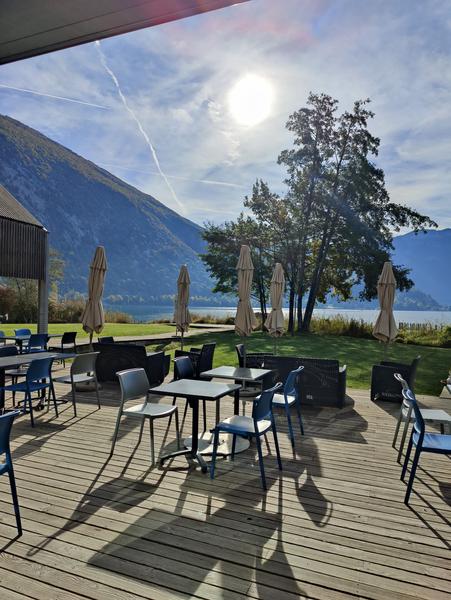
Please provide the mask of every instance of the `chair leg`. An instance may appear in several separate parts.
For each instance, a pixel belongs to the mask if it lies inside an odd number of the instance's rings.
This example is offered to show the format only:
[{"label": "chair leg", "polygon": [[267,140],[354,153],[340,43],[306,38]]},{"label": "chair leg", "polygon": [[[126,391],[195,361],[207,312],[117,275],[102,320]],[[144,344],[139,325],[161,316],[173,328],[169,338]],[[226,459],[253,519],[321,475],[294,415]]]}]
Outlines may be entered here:
[{"label": "chair leg", "polygon": [[113,454],[119,430],[121,417],[122,415],[122,411],[123,410],[119,409],[117,418],[116,423],[115,430],[113,436],[111,449],[110,453],[110,457]]},{"label": "chair leg", "polygon": [[49,395],[51,390],[53,402],[54,407],[56,416],[57,418],[59,416],[57,404],[55,391],[54,386],[52,381],[50,381]]},{"label": "chair leg", "polygon": [[139,437],[138,438],[138,445],[140,444],[142,440],[142,436],[145,422],[145,417],[142,417],[141,421]]},{"label": "chair leg", "polygon": [[176,437],[177,439],[177,449],[180,450],[181,446],[180,432],[179,423],[179,418],[177,406],[175,412],[174,410],[175,418]]},{"label": "chair leg", "polygon": [[155,463],[155,459],[154,438],[154,434],[153,419],[149,417],[150,440],[151,450],[151,461],[152,467]]},{"label": "chair leg", "polygon": [[71,385],[72,399],[73,408],[75,417],[77,416],[76,403],[76,398],[75,383]]},{"label": "chair leg", "polygon": [[399,431],[402,420],[403,420],[402,415],[402,408],[401,408],[398,418],[395,430],[392,445],[392,447],[395,448],[395,446]]},{"label": "chair leg", "polygon": [[406,492],[404,502],[407,505],[409,501],[417,468],[421,452],[421,447],[417,447],[414,456],[412,465],[409,479]]},{"label": "chair leg", "polygon": [[405,476],[407,469],[408,464],[413,444],[413,431],[412,434],[410,438],[404,462],[400,479],[404,481]]},{"label": "chair leg", "polygon": [[405,443],[406,437],[408,432],[409,424],[409,420],[405,421],[401,439],[398,452],[397,461],[400,462],[402,457],[402,454]]},{"label": "chair leg", "polygon": [[274,440],[279,470],[282,470],[282,464],[281,460],[280,451],[278,440],[277,432],[274,420],[274,418],[272,424],[272,429]]},{"label": "chair leg", "polygon": [[299,405],[297,404],[296,403],[296,408],[301,434],[304,435],[304,430],[303,421]]},{"label": "chair leg", "polygon": [[293,449],[295,444],[292,424],[290,412],[290,407],[287,405],[285,405],[285,411],[287,419],[289,431],[289,435]]},{"label": "chair leg", "polygon": [[34,420],[32,402],[31,393],[27,391],[25,396],[24,403],[24,408],[25,410],[28,403],[30,414],[30,416],[31,426],[34,427]]},{"label": "chair leg", "polygon": [[236,443],[237,435],[235,434],[233,434],[232,444],[231,455],[231,460],[234,461],[235,455]]},{"label": "chair leg", "polygon": [[99,391],[97,378],[96,376],[94,380],[95,382],[95,388],[97,401],[98,407],[99,410],[101,407],[99,393]]},{"label": "chair leg", "polygon": [[219,441],[219,430],[215,428],[214,433],[213,450],[212,459],[210,467],[210,479],[214,479],[216,460],[217,456],[217,452]]},{"label": "chair leg", "polygon": [[20,511],[17,492],[14,473],[13,469],[11,465],[8,472],[9,478],[14,509],[18,534],[20,537],[22,534],[22,529]]},{"label": "chair leg", "polygon": [[261,473],[262,486],[264,490],[267,490],[266,480],[263,462],[263,458],[261,444],[261,440],[259,435],[256,435],[256,442],[259,460],[260,473]]}]

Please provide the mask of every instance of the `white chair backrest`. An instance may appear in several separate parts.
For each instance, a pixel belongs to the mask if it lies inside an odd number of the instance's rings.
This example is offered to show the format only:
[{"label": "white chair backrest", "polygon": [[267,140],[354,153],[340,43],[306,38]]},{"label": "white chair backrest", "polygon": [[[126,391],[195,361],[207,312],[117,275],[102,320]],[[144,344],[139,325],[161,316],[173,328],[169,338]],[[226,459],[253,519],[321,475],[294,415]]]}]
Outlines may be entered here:
[{"label": "white chair backrest", "polygon": [[88,353],[84,353],[77,356],[74,360],[71,366],[71,374],[74,375],[80,374],[95,373],[96,363],[97,357],[100,352],[92,352]]},{"label": "white chair backrest", "polygon": [[143,368],[135,368],[118,372],[117,373],[121,388],[121,407],[129,400],[145,397],[147,402],[147,396],[150,386],[146,372]]}]

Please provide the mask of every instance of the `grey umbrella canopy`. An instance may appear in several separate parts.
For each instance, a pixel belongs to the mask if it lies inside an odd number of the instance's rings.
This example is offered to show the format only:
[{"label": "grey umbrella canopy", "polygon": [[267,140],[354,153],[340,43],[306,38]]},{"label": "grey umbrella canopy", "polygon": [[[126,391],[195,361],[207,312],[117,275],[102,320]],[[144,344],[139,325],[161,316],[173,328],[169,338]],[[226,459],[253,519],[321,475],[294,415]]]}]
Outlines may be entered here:
[{"label": "grey umbrella canopy", "polygon": [[396,286],[396,280],[393,273],[391,262],[385,262],[381,273],[378,280],[377,289],[378,297],[380,305],[380,311],[373,329],[373,336],[387,344],[394,340],[398,332],[393,313],[393,308]]},{"label": "grey umbrella canopy", "polygon": [[242,245],[239,258],[237,265],[238,285],[238,292],[239,300],[235,320],[235,332],[241,336],[249,336],[252,332],[257,322],[251,304],[250,300],[254,268],[251,257],[250,248],[246,245]]},{"label": "grey umbrella canopy", "polygon": [[[275,339],[282,336],[285,330],[285,324],[282,306],[283,298],[285,287],[285,280],[283,268],[281,263],[276,263],[273,271],[270,288],[271,310],[265,323],[267,329],[270,336],[274,337]],[[276,348],[276,341],[275,343],[275,350]]]},{"label": "grey umbrella canopy", "polygon": [[181,331],[181,347],[183,350],[183,335],[188,331],[191,318],[188,308],[189,299],[190,279],[188,269],[186,265],[182,265],[179,274],[177,281],[177,292],[174,315],[174,321],[176,325],[176,331]]},{"label": "grey umbrella canopy", "polygon": [[105,317],[102,302],[102,297],[104,285],[105,275],[107,268],[106,256],[104,247],[98,246],[91,264],[88,283],[88,299],[81,318],[83,329],[90,334],[90,341],[92,341],[93,332],[100,333],[105,325]]}]

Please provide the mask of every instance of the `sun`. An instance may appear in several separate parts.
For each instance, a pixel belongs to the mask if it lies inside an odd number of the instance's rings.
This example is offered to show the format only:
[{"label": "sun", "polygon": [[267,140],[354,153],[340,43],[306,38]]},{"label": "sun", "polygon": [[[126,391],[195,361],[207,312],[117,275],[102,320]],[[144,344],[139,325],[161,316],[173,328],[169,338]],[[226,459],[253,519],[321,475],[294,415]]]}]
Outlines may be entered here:
[{"label": "sun", "polygon": [[228,99],[229,109],[232,116],[239,124],[247,126],[253,126],[262,122],[270,115],[273,102],[273,89],[268,80],[263,77],[252,74],[248,74],[238,81],[229,92]]}]

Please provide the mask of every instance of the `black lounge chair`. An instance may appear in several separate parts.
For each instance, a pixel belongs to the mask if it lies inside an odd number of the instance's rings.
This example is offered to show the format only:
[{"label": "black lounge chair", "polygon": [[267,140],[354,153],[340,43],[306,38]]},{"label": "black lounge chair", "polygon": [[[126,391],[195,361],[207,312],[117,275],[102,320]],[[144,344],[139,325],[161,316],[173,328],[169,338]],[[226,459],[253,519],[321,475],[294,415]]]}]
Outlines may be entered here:
[{"label": "black lounge chair", "polygon": [[371,385],[371,390],[370,394],[371,400],[385,400],[397,402],[402,402],[402,386],[398,379],[394,377],[395,373],[399,373],[406,382],[409,388],[413,391],[415,381],[416,373],[421,356],[417,356],[410,364],[406,364],[387,361],[384,361],[379,364],[372,367]]}]

